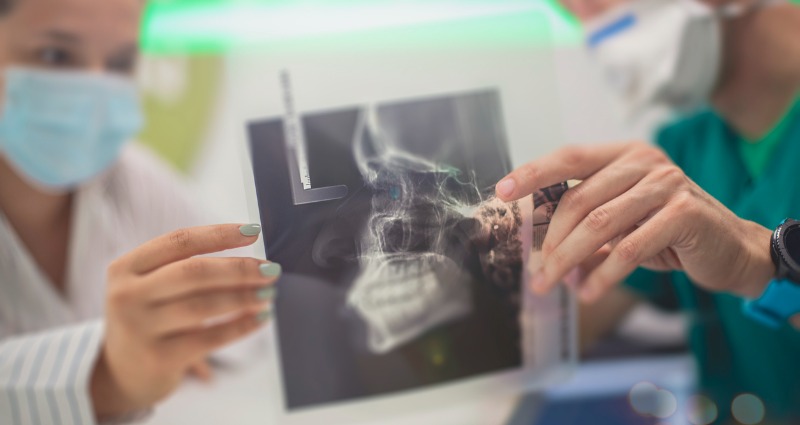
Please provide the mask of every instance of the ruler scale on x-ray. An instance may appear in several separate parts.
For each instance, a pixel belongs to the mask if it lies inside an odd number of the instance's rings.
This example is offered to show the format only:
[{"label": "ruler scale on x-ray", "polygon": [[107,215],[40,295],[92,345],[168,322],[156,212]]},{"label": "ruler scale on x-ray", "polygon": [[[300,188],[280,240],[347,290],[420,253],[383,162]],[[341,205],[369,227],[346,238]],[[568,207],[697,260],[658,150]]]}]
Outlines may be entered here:
[{"label": "ruler scale on x-ray", "polygon": [[295,108],[290,77],[288,71],[282,71],[281,76],[281,84],[285,109],[284,128],[287,160],[294,204],[299,205],[335,200],[343,198],[348,194],[347,186],[342,185],[318,188],[312,188],[310,171],[308,161],[306,141],[303,123]]}]

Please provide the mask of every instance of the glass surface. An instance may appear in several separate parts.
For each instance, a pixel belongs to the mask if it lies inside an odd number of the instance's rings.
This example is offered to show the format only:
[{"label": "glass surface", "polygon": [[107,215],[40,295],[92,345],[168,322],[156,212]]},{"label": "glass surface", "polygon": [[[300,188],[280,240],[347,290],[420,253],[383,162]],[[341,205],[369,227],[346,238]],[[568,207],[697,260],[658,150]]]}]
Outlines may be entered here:
[{"label": "glass surface", "polygon": [[[530,246],[532,199],[509,205],[493,199],[494,185],[514,167],[511,158],[526,159],[554,149],[560,128],[553,106],[555,75],[551,53],[537,48],[537,25],[522,26],[517,16],[491,22],[492,29],[509,37],[475,43],[463,21],[441,26],[425,45],[418,29],[396,28],[378,40],[367,37],[333,37],[306,44],[288,40],[266,54],[246,50],[231,60],[231,84],[252,96],[243,104],[263,106],[246,116],[255,194],[251,198],[264,229],[265,255],[283,266],[276,308],[276,339],[285,415],[301,416],[358,402],[363,414],[363,404],[438,392],[462,403],[479,392],[456,396],[452,390],[480,382],[483,394],[494,391],[516,393],[563,379],[575,360],[573,303],[563,288],[545,297],[523,296],[524,237]],[[544,19],[532,13],[524,18],[534,25]],[[412,410],[419,402],[404,405]]]}]

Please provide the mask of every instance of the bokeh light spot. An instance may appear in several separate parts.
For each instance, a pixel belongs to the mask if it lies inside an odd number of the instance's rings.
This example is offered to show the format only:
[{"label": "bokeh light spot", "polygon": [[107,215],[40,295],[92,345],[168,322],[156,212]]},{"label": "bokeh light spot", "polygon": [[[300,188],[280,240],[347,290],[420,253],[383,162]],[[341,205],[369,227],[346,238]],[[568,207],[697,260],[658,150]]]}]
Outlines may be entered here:
[{"label": "bokeh light spot", "polygon": [[649,382],[640,382],[633,386],[629,393],[629,401],[634,411],[643,416],[650,416],[656,410],[657,404],[657,398],[658,388],[653,384]]},{"label": "bokeh light spot", "polygon": [[677,399],[673,393],[664,389],[656,391],[656,404],[655,409],[652,413],[652,416],[662,419],[668,418],[676,412],[678,405]]},{"label": "bokeh light spot", "polygon": [[678,405],[677,399],[674,394],[667,390],[659,388],[651,382],[640,382],[632,387],[629,393],[629,401],[634,411],[643,416],[648,417],[654,417],[662,419],[670,417],[676,412]]},{"label": "bokeh light spot", "polygon": [[690,422],[695,425],[706,425],[710,424],[716,420],[718,416],[718,409],[715,403],[707,397],[702,395],[698,395],[691,397],[688,401],[688,408],[687,415]]},{"label": "bokeh light spot", "polygon": [[733,400],[732,407],[732,413],[735,419],[744,425],[753,425],[758,424],[763,421],[765,414],[765,406],[761,399],[755,395],[746,393],[738,396]]}]

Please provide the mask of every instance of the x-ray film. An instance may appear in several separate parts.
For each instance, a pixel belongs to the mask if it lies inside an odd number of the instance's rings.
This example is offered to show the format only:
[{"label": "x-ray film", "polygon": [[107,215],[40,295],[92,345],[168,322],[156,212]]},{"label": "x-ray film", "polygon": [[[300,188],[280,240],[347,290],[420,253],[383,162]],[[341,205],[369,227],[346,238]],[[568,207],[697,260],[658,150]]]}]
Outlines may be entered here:
[{"label": "x-ray film", "polygon": [[[553,149],[556,123],[549,105],[536,109],[547,98],[556,99],[547,60],[516,45],[504,50],[482,49],[417,52],[400,49],[363,54],[347,45],[343,57],[329,53],[313,58],[291,52],[258,63],[265,87],[264,112],[247,122],[248,168],[252,169],[252,201],[263,229],[263,255],[283,266],[276,297],[274,337],[282,419],[289,423],[359,423],[385,419],[452,401],[468,402],[484,395],[506,392],[516,395],[565,380],[575,362],[575,305],[567,290],[559,289],[544,297],[534,296],[524,283],[530,270],[540,264],[541,242],[553,210],[567,186],[548,188],[512,204],[494,198],[495,184],[515,167]],[[314,419],[292,422],[293,417]]]},{"label": "x-ray film", "polygon": [[[573,361],[569,299],[564,290],[551,299],[537,299],[522,286],[526,260],[548,214],[533,214],[533,198],[506,204],[494,198],[494,184],[511,170],[499,92],[492,89],[472,91],[298,113],[289,108],[285,116],[254,122],[249,126],[250,150],[267,257],[284,267],[277,300],[277,330],[286,407],[293,410],[429,387],[507,371],[538,372]],[[291,96],[287,76],[283,75],[287,98]]]}]

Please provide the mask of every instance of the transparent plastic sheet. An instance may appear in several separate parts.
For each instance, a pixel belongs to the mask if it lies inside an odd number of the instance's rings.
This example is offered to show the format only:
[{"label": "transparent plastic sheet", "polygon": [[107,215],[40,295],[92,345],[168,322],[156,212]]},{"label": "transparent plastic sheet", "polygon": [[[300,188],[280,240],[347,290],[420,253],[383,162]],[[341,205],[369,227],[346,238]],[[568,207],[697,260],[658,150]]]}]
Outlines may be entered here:
[{"label": "transparent plastic sheet", "polygon": [[536,297],[522,283],[537,257],[535,230],[555,203],[536,205],[532,196],[510,205],[493,198],[494,184],[515,166],[553,148],[559,120],[538,110],[529,99],[545,97],[556,101],[553,66],[547,54],[526,44],[470,46],[408,47],[404,30],[396,30],[386,48],[375,50],[351,40],[299,48],[292,47],[261,60],[248,53],[239,60],[259,67],[264,87],[252,87],[270,98],[261,114],[247,123],[247,181],[252,215],[264,227],[263,254],[284,267],[276,302],[277,419],[279,423],[348,423],[373,422],[455,402],[463,403],[497,392],[517,394],[565,381],[575,363],[575,309],[573,297],[561,289],[546,297]]}]

